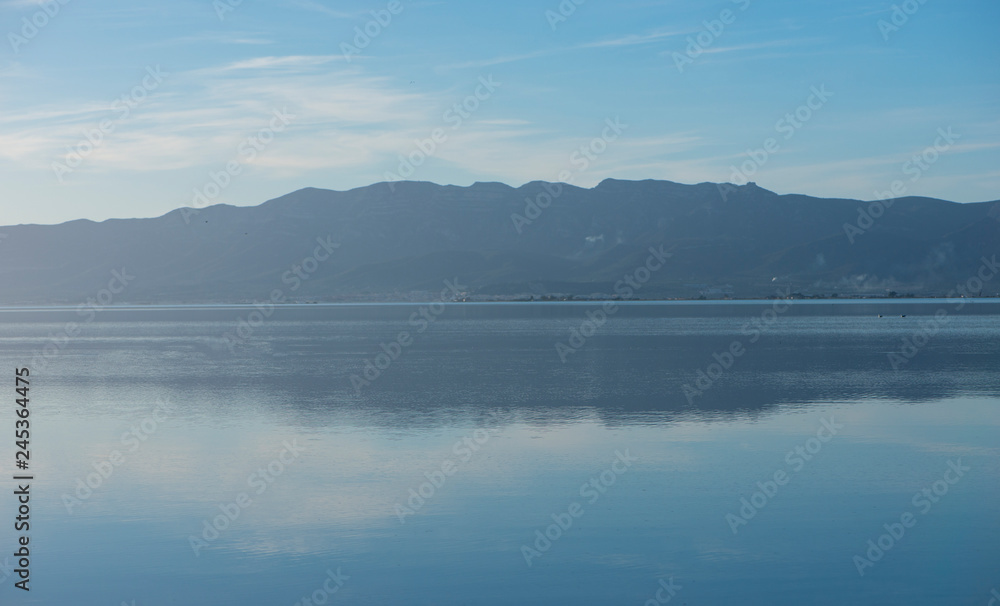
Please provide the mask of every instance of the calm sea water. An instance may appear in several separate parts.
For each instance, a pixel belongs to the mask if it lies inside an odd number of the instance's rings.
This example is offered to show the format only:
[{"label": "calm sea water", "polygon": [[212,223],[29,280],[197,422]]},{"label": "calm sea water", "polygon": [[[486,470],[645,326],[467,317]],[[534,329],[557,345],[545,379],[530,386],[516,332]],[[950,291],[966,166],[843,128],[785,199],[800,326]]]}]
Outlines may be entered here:
[{"label": "calm sea water", "polygon": [[[275,310],[236,306],[108,309],[85,314],[73,309],[0,310],[0,365],[9,376],[0,450],[2,537],[0,592],[4,604],[86,605],[317,604],[679,604],[982,605],[1000,591],[1000,303],[897,302],[709,303],[627,304],[602,317],[599,304],[287,306]],[[13,465],[14,367],[31,369],[31,592],[15,589]]]}]

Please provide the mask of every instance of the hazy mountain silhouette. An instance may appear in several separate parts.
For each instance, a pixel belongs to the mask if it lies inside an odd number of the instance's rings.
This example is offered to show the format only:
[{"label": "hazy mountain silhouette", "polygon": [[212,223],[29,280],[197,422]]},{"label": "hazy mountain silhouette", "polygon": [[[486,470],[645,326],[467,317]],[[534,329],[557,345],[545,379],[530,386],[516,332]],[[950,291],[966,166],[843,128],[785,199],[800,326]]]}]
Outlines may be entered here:
[{"label": "hazy mountain silhouette", "polygon": [[[919,197],[898,198],[886,209],[882,203],[776,194],[756,186],[685,185],[664,181],[608,180],[591,189],[535,181],[516,188],[497,183],[477,183],[467,188],[421,182],[384,183],[342,192],[307,188],[253,207],[213,206],[197,210],[179,209],[157,218],[96,222],[81,220],[51,226],[25,225],[0,228],[0,304],[81,303],[108,286],[114,269],[134,277],[113,302],[240,302],[266,298],[278,288],[289,300],[402,299],[419,290],[439,296],[445,279],[455,279],[474,295],[615,293],[615,283],[645,264],[652,247],[671,253],[668,261],[635,295],[642,298],[715,296],[730,292],[737,297],[769,296],[780,287],[813,294],[943,294],[972,277],[987,259],[1000,252],[1000,203],[961,204]],[[859,208],[879,215],[866,230],[844,228],[859,223]],[[316,251],[323,257],[336,244],[329,258],[295,272]],[[1000,276],[984,288],[984,295],[1000,292]]]}]

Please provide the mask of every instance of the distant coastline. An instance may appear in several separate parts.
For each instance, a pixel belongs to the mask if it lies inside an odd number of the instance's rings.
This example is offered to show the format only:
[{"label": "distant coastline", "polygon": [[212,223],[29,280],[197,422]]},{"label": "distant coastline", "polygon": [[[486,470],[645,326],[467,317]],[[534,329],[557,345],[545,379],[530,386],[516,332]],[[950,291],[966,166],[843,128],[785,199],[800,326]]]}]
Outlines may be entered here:
[{"label": "distant coastline", "polygon": [[[991,302],[1000,304],[1000,295],[975,297],[958,296],[952,297],[944,294],[931,295],[891,297],[874,295],[827,296],[753,297],[706,298],[654,298],[632,298],[564,296],[524,297],[468,297],[450,300],[438,300],[416,296],[405,298],[344,298],[289,300],[272,304],[276,307],[315,305],[361,305],[370,304],[393,305],[426,304],[439,303],[443,304],[536,303],[554,304],[563,303],[708,303],[714,304],[754,302],[786,301],[817,302],[914,303],[933,301]],[[143,307],[253,306],[262,304],[260,300],[237,300],[233,301],[165,301],[159,302],[145,301],[116,303],[103,309]],[[0,305],[0,310],[37,309],[51,308],[72,309],[84,307],[78,303],[61,302],[49,303],[26,303]]]}]

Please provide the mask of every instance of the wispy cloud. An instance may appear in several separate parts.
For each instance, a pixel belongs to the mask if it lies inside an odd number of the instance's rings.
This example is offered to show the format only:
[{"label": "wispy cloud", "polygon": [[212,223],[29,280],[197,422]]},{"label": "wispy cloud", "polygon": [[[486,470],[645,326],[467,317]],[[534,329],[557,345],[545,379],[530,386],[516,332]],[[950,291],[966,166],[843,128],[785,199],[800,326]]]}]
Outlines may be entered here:
[{"label": "wispy cloud", "polygon": [[[320,171],[360,171],[379,176],[397,167],[399,155],[413,150],[413,140],[425,139],[432,130],[444,126],[439,108],[452,104],[455,90],[417,91],[392,79],[369,76],[356,68],[343,69],[335,63],[337,56],[293,56],[267,56],[174,74],[120,125],[79,171],[86,174],[145,173],[224,165],[235,157],[238,143],[268,124],[273,109],[285,109],[294,116],[291,126],[248,165],[259,177],[296,179]],[[421,172],[429,178],[435,169],[511,181],[555,179],[562,170],[571,168],[571,155],[600,134],[600,129],[569,136],[515,115],[491,114],[470,118],[457,130],[447,129],[448,138]],[[75,101],[1,113],[0,157],[32,170],[45,170],[109,111],[106,103]],[[666,162],[703,144],[701,138],[693,132],[654,134],[629,133],[617,141],[578,180],[579,185],[589,185],[618,174],[641,176],[629,167]]]},{"label": "wispy cloud", "polygon": [[541,50],[520,54],[507,55],[484,59],[467,61],[439,66],[438,69],[442,71],[471,68],[480,68],[487,67],[540,57],[570,50],[565,48]]},{"label": "wispy cloud", "polygon": [[661,30],[644,34],[634,34],[613,38],[598,40],[575,45],[542,49],[525,53],[506,55],[439,66],[438,69],[443,71],[468,68],[480,68],[526,60],[557,54],[587,49],[610,48],[651,44],[669,38],[691,33],[696,30]]},{"label": "wispy cloud", "polygon": [[242,70],[278,69],[287,71],[294,68],[308,68],[323,65],[335,61],[344,61],[344,57],[340,55],[306,56],[301,55],[285,56],[278,57],[272,56],[260,57],[234,62],[219,68],[220,72]]},{"label": "wispy cloud", "polygon": [[264,45],[273,44],[274,40],[254,33],[210,31],[152,42],[147,45],[153,47],[162,47],[202,43],[209,44],[254,45]]},{"label": "wispy cloud", "polygon": [[[702,49],[700,54],[709,55],[719,55],[733,53],[744,53],[748,51],[794,46],[800,46],[825,41],[825,39],[815,38],[789,38],[787,39],[771,40],[763,42],[726,46],[710,46]],[[672,56],[676,52],[684,52],[680,47],[666,50],[659,52],[660,55],[666,57]],[[774,57],[795,56],[801,55],[801,51],[796,51],[794,55],[790,54],[773,54],[768,56]]]},{"label": "wispy cloud", "polygon": [[793,40],[780,40],[740,45],[707,48],[703,50],[704,54],[717,54],[755,50],[768,48],[783,47],[805,43],[807,41],[801,40]]},{"label": "wispy cloud", "polygon": [[687,30],[665,30],[644,34],[632,34],[621,37],[585,43],[571,48],[598,48],[641,45],[653,43],[668,38],[690,34],[697,30],[689,29]]},{"label": "wispy cloud", "polygon": [[[309,149],[316,157],[337,165],[365,163],[375,152],[405,149],[407,135],[420,131],[414,127],[431,114],[438,101],[407,91],[397,91],[384,79],[366,76],[355,70],[331,71],[329,65],[338,56],[268,56],[215,67],[170,74],[159,89],[133,109],[128,117],[119,121],[81,171],[155,171],[218,164],[233,158],[236,145],[268,124],[273,111],[286,109],[296,117],[290,129],[275,142],[272,155],[280,155],[282,150]],[[70,100],[18,109],[0,106],[0,122],[6,125],[0,141],[0,156],[29,169],[47,169],[102,119],[114,117],[111,102]],[[268,166],[261,154],[261,166]],[[302,154],[291,152],[301,161]]]}]

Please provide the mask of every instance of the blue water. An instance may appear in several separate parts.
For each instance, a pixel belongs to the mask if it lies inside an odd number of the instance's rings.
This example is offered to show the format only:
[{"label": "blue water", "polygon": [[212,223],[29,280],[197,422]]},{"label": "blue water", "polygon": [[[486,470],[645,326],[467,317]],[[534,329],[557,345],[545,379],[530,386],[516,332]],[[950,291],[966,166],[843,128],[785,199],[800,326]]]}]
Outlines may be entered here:
[{"label": "blue water", "polygon": [[[432,309],[415,305],[288,306],[256,319],[250,306],[111,308],[85,318],[72,308],[0,310],[0,356],[13,402],[13,368],[31,368],[32,481],[30,593],[14,588],[17,577],[0,568],[1,603],[106,605],[297,604],[305,597],[332,604],[645,604],[659,597],[676,604],[988,604],[1000,576],[1000,303],[932,301],[798,302],[786,310],[767,302],[708,304],[647,303],[622,305],[595,326],[583,326],[601,304],[448,305]],[[13,565],[15,496],[6,488],[0,498],[3,553]],[[4,486],[12,488],[13,438],[0,442]],[[366,359],[385,367],[366,380]],[[13,403],[0,421],[11,436]],[[880,538],[885,549],[865,554]]]}]

